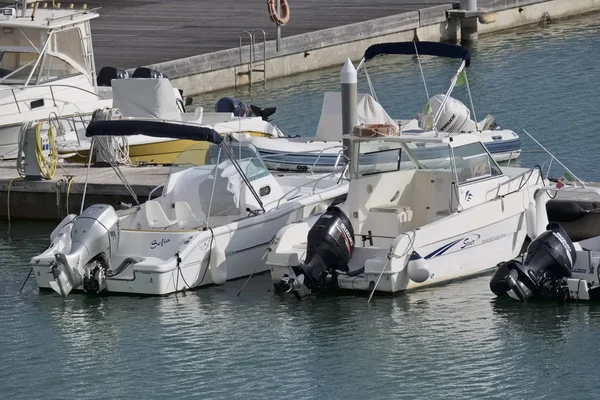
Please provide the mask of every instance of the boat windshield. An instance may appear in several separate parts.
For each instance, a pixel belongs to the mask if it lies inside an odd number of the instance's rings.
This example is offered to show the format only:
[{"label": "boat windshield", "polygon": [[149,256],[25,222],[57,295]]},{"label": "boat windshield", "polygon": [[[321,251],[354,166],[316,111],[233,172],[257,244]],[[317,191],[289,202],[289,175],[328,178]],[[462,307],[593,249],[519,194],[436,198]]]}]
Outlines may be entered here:
[{"label": "boat windshield", "polygon": [[[172,164],[169,176],[190,168],[196,168],[211,171],[218,165],[221,170],[229,166],[233,167],[231,159],[223,149],[218,145],[205,142],[199,142],[190,146],[178,155]],[[240,167],[247,178],[249,182],[260,178],[269,175],[269,171],[264,163],[257,150],[252,144],[232,142],[227,144],[230,149],[234,159]]]},{"label": "boat windshield", "polygon": [[34,84],[38,84],[77,74],[79,73],[74,67],[61,59],[52,55],[45,53],[42,57],[42,62],[35,64],[40,55],[32,49],[32,51],[4,51],[0,50],[0,83],[14,85],[22,85],[26,83],[30,73],[32,77],[30,83]]},{"label": "boat windshield", "polygon": [[402,170],[415,169],[419,167],[415,161],[419,163],[421,168],[430,169],[451,169],[450,154],[450,149],[448,145],[444,143],[422,142],[407,142],[403,144],[407,147],[403,148],[401,143],[381,140],[359,142],[359,163],[358,167],[359,175],[367,175]]},{"label": "boat windshield", "polygon": [[467,184],[478,180],[485,179],[497,176],[502,175],[502,171],[498,165],[489,154],[481,142],[476,142],[453,148],[456,176],[456,180],[458,184]]}]

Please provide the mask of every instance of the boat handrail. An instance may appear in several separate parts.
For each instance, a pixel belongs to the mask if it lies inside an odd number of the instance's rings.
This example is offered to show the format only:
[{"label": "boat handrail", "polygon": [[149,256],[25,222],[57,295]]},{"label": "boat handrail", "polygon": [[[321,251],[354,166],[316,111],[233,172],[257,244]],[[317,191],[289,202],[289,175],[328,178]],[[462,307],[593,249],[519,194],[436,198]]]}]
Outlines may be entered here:
[{"label": "boat handrail", "polygon": [[507,191],[507,193],[501,194],[500,193],[501,188],[506,187],[510,187],[510,184],[519,179],[518,187],[521,188],[523,184],[523,181],[527,182],[535,170],[540,170],[536,181],[537,184],[543,175],[540,167],[536,166],[510,178],[510,179],[499,184],[496,189],[496,194],[494,199],[504,196],[511,193]]},{"label": "boat handrail", "polygon": [[[54,88],[64,87],[79,90],[95,96],[100,99],[105,100],[106,98],[98,93],[72,85],[57,84],[55,85],[44,85],[30,86],[30,88],[49,88],[50,93],[54,107],[57,107],[56,101],[54,93]],[[40,100],[40,94],[36,94],[35,96],[25,97],[19,100],[16,95],[15,90],[21,91],[24,88],[18,88],[6,87],[4,88],[0,88],[0,92],[10,90],[12,94],[13,99],[18,111],[18,113],[22,113],[21,108],[18,102],[26,102],[33,99]],[[2,103],[1,102],[0,106],[3,106],[13,104],[11,100],[10,102]],[[65,101],[67,100],[61,100],[65,103],[69,103],[76,104],[75,102]]]},{"label": "boat handrail", "polygon": [[151,200],[151,197],[154,192],[165,185],[166,184],[162,183],[151,190],[148,196],[148,200]]},{"label": "boat handrail", "polygon": [[59,17],[55,17],[53,16],[45,19],[47,22],[48,27],[52,21],[53,22],[60,21],[64,19],[68,19],[73,20],[74,18],[75,17],[83,15],[90,14],[96,12],[103,8],[100,6],[89,9],[85,9],[77,10],[70,14],[64,15]]},{"label": "boat handrail", "polygon": [[315,194],[317,184],[322,180],[326,178],[335,176],[339,171],[342,175],[347,168],[347,164],[341,170],[337,171],[332,171],[312,181],[307,182],[300,186],[295,187],[290,190],[280,197],[275,208],[278,209],[281,204],[281,201],[286,198],[291,194],[295,192],[299,192],[301,188],[306,187],[311,184],[313,185],[311,194]]}]

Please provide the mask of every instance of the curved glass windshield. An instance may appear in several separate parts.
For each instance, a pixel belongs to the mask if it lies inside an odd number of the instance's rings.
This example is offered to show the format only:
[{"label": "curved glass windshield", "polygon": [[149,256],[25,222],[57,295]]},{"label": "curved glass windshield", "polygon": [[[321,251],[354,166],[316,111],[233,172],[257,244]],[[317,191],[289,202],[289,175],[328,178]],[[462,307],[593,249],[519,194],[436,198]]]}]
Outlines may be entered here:
[{"label": "curved glass windshield", "polygon": [[[218,165],[219,169],[234,168],[230,155],[218,145],[205,142],[199,142],[188,147],[175,159],[171,166],[170,176],[178,172],[191,168],[212,170]],[[264,163],[257,150],[253,145],[246,143],[234,143],[227,144],[233,158],[237,163],[249,181],[252,181],[268,175],[269,171]]]},{"label": "curved glass windshield", "polygon": [[423,168],[430,169],[448,169],[451,167],[450,160],[450,150],[448,145],[444,143],[430,142],[419,142],[417,141],[404,143],[405,149],[400,142],[392,142],[381,140],[364,141],[359,144],[359,175],[365,175],[417,168],[416,159]]}]

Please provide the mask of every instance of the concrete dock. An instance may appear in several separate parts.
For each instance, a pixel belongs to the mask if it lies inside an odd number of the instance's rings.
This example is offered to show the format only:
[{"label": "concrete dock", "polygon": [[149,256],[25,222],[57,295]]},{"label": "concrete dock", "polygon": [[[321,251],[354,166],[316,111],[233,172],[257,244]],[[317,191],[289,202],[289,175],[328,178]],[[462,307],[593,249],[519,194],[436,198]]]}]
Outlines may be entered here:
[{"label": "concrete dock", "polygon": [[[54,178],[50,180],[29,181],[19,177],[14,161],[1,161],[0,166],[0,216],[3,220],[12,219],[48,220],[59,221],[71,212],[79,215],[87,170],[84,164],[63,164],[63,168],[58,166]],[[109,204],[118,209],[123,208],[121,203],[136,205],[135,200],[119,179],[112,167],[91,167],[89,174],[85,206],[101,203]],[[152,166],[129,167],[120,165],[121,170],[137,197],[140,204],[146,201],[153,189],[166,182],[169,172],[169,167]],[[152,198],[160,196],[162,192],[160,187],[153,193]],[[73,181],[68,184],[71,176]]]},{"label": "concrete dock", "polygon": [[[274,78],[342,64],[348,57],[357,61],[369,45],[386,41],[404,41],[413,39],[452,42],[461,40],[461,19],[450,16],[449,12],[460,7],[459,1],[418,0],[338,0],[329,2],[316,0],[289,0],[291,15],[289,23],[282,27],[282,39],[278,50],[276,44],[276,25],[270,21],[265,0],[224,0],[217,2],[202,0],[95,0],[91,1],[75,0],[76,7],[86,2],[89,7],[101,6],[100,17],[92,22],[92,32],[97,68],[108,65],[127,68],[150,66],[163,72],[180,88],[190,95],[221,89],[249,85],[250,70],[256,70],[252,77],[253,83]],[[483,23],[470,19],[480,34],[592,12],[600,11],[600,2],[593,0],[477,0],[478,10],[493,15]],[[244,31],[251,32],[259,28],[267,32],[266,50],[262,43],[262,36],[257,34],[254,50],[256,61],[262,61],[263,50],[267,52],[265,65],[254,63],[251,69],[249,38],[244,35],[240,49],[240,34]]]}]

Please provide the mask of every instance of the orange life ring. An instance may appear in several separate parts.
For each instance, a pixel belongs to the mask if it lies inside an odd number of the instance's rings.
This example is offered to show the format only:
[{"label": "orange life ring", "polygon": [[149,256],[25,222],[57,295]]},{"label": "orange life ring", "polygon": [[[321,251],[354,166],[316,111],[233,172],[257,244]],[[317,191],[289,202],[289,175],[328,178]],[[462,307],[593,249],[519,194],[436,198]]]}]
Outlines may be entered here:
[{"label": "orange life ring", "polygon": [[270,13],[270,19],[274,22],[279,25],[284,25],[288,23],[290,18],[290,9],[288,5],[287,0],[278,0],[280,1],[282,16],[277,13],[276,4],[275,5],[276,0],[267,0],[269,15]]},{"label": "orange life ring", "polygon": [[354,136],[365,137],[388,136],[393,136],[397,135],[397,131],[395,126],[390,124],[369,124],[365,125],[359,125],[354,127],[353,132]]}]

